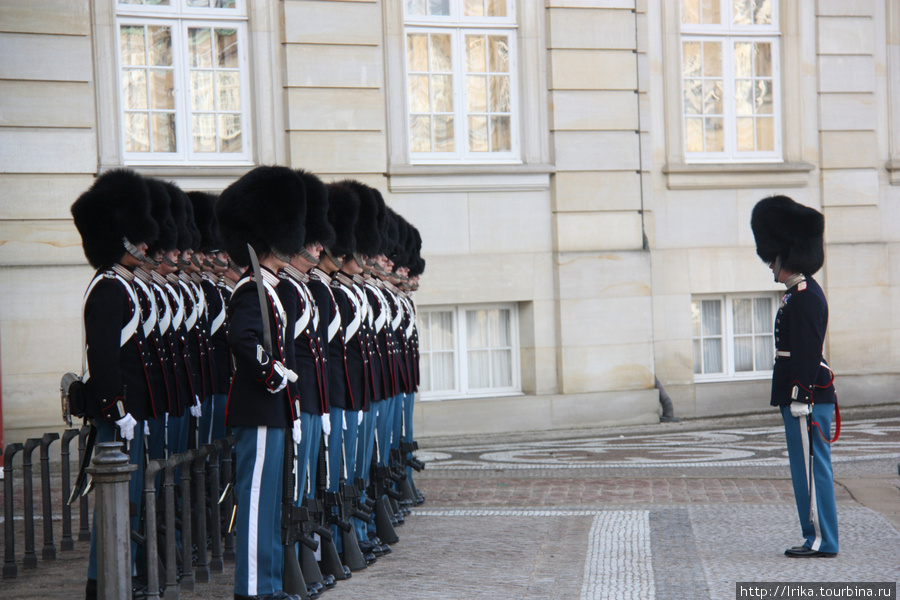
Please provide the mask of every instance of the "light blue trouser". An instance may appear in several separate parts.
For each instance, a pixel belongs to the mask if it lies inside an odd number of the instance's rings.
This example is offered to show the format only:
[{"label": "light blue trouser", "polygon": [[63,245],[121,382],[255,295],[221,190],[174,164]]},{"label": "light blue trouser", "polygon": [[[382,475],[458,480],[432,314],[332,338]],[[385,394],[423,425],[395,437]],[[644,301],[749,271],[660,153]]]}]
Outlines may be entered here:
[{"label": "light blue trouser", "polygon": [[283,590],[283,547],[280,528],[285,434],[286,429],[269,427],[232,427],[235,437],[236,467],[236,481],[235,488],[237,507],[235,551],[235,594],[250,595],[264,595]]},{"label": "light blue trouser", "polygon": [[296,504],[300,506],[303,496],[315,498],[315,479],[317,471],[319,448],[321,437],[321,416],[309,413],[301,412],[301,441],[296,447],[297,470],[297,491],[295,495],[297,499]]},{"label": "light blue trouser", "polygon": [[[411,443],[414,439],[413,430],[413,411],[414,407],[415,393],[409,393],[405,395],[403,403],[403,425],[401,438],[403,442]],[[410,466],[406,466],[407,477],[412,481],[413,468]],[[412,458],[412,453],[408,452],[406,458]]]},{"label": "light blue trouser", "polygon": [[[806,545],[814,550],[830,553],[838,553],[838,530],[835,494],[829,444],[823,438],[814,424],[811,436],[807,430],[806,418],[796,418],[791,415],[789,406],[782,406],[781,411],[784,423],[792,481],[797,509],[803,535],[806,539]],[[812,421],[817,422],[825,436],[831,436],[831,426],[834,413],[834,404],[821,403],[812,405]],[[812,442],[813,466],[813,512],[810,520],[809,465],[810,437]]]},{"label": "light blue trouser", "polygon": [[[363,503],[367,499],[366,488],[369,483],[372,459],[374,450],[375,432],[377,421],[377,411],[384,401],[372,402],[369,410],[363,413],[363,422],[359,429],[359,438],[356,463],[356,477],[362,479],[363,485],[360,491],[360,499]],[[363,541],[368,539],[366,523],[354,517],[353,522],[357,532],[358,539]]]},{"label": "light blue trouser", "polygon": [[[131,475],[129,486],[129,501],[135,505],[136,512],[131,518],[131,530],[137,530],[139,526],[143,483],[143,446],[144,442],[143,427],[143,421],[139,421],[135,427],[135,437],[128,445],[127,453],[129,457],[129,463],[134,464],[138,467]],[[88,579],[97,579],[97,552],[96,525],[98,516],[95,504],[93,513],[91,542],[89,554]],[[97,430],[96,443],[115,441],[117,427],[100,418],[92,421]],[[134,569],[137,547],[133,542],[131,546],[132,568]]]},{"label": "light blue trouser", "polygon": [[[343,443],[343,456],[347,474],[346,478],[352,483],[355,471],[356,456],[358,433],[358,419],[356,411],[348,411],[335,407],[330,407],[331,428],[328,455],[330,475],[328,490],[333,492],[338,491],[339,480],[344,471],[341,467],[341,452]],[[347,427],[346,431],[342,430],[344,420]]]},{"label": "light blue trouser", "polygon": [[390,398],[384,399],[380,404],[378,408],[377,425],[377,442],[379,455],[378,460],[378,464],[384,466],[389,464],[389,452],[391,447],[395,417],[396,407],[400,400],[401,395],[397,395]]},{"label": "light blue trouser", "polygon": [[225,408],[227,401],[227,394],[215,394],[202,403],[202,413],[200,421],[200,439],[202,444],[208,444],[214,441],[225,437]]}]

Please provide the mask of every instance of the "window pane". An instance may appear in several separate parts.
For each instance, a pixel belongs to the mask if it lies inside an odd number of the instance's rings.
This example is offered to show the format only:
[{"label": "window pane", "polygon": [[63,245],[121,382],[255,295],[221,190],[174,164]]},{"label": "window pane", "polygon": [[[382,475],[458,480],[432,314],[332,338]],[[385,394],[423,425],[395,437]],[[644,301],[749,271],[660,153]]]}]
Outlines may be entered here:
[{"label": "window pane", "polygon": [[189,28],[188,33],[189,57],[189,64],[191,68],[209,68],[213,67],[211,36],[211,31],[207,28]]},{"label": "window pane", "polygon": [[761,77],[772,77],[772,47],[771,43],[765,42],[753,44],[755,48],[754,59],[754,75]]},{"label": "window pane", "polygon": [[705,42],[703,45],[703,76],[708,77],[721,77],[722,73],[722,44],[719,42]]},{"label": "window pane", "polygon": [[432,391],[447,391],[456,389],[455,372],[453,361],[453,353],[436,353],[432,355],[432,368],[433,370]]},{"label": "window pane", "polygon": [[754,370],[753,359],[753,337],[739,337],[734,340],[734,368],[735,372],[745,372]]},{"label": "window pane", "polygon": [[753,333],[753,305],[751,299],[735,299],[733,302],[733,313],[734,333],[738,335]]},{"label": "window pane", "polygon": [[175,127],[175,116],[173,112],[166,114],[155,114],[152,116],[153,126],[152,130],[153,148],[154,152],[176,152]]},{"label": "window pane", "polygon": [[236,0],[216,0],[216,8],[232,9],[236,8]]},{"label": "window pane", "polygon": [[682,8],[681,18],[681,22],[687,24],[700,24],[700,0],[682,0],[681,4]]},{"label": "window pane", "polygon": [[755,350],[756,370],[767,370],[772,369],[774,362],[774,342],[772,336],[757,336],[755,339]]},{"label": "window pane", "polygon": [[734,0],[734,9],[733,22],[738,25],[749,25],[753,23],[752,10],[752,0]]},{"label": "window pane", "polygon": [[453,313],[450,311],[441,311],[443,312],[432,313],[431,328],[432,326],[432,339],[435,344],[433,349],[451,350],[455,350],[456,346],[453,334]]},{"label": "window pane", "polygon": [[475,76],[470,75],[466,77],[466,88],[467,112],[487,112],[487,77],[479,75]]},{"label": "window pane", "polygon": [[751,151],[755,150],[754,131],[754,119],[751,117],[740,117],[736,119],[737,147],[737,151]]},{"label": "window pane", "polygon": [[705,128],[705,150],[708,152],[720,152],[724,150],[724,139],[723,118],[709,118],[704,120]]},{"label": "window pane", "polygon": [[747,78],[752,76],[752,52],[753,44],[749,42],[734,42],[734,67],[735,77],[740,78]]},{"label": "window pane", "polygon": [[491,112],[511,112],[510,83],[510,78],[507,76],[490,76],[490,108]]},{"label": "window pane", "polygon": [[484,7],[483,0],[464,0],[464,16],[484,16]]},{"label": "window pane", "polygon": [[756,114],[773,114],[773,101],[772,82],[767,80],[757,80],[754,87]]},{"label": "window pane", "polygon": [[431,77],[432,107],[433,112],[453,112],[453,101],[452,76],[448,75],[436,75]]},{"label": "window pane", "polygon": [[424,72],[428,71],[428,36],[424,34],[409,34],[407,37],[407,55],[408,69],[411,71],[417,71]]},{"label": "window pane", "polygon": [[152,109],[174,110],[174,90],[173,71],[169,69],[152,69],[150,72],[150,104]]},{"label": "window pane", "polygon": [[485,72],[486,68],[485,36],[468,35],[465,37],[466,43],[466,69],[468,73]]},{"label": "window pane", "polygon": [[701,333],[701,309],[699,301],[692,301],[691,306],[691,313],[692,337],[700,337]]},{"label": "window pane", "polygon": [[722,356],[722,343],[721,339],[716,338],[714,339],[704,339],[702,343],[703,347],[703,373],[723,373]]},{"label": "window pane", "polygon": [[219,151],[225,153],[238,153],[242,151],[242,140],[241,117],[239,114],[220,114],[218,117],[218,131],[220,142],[220,146]]},{"label": "window pane", "polygon": [[770,117],[760,117],[756,119],[757,133],[757,150],[762,151],[774,151],[775,147],[775,136],[774,119]]},{"label": "window pane", "polygon": [[435,130],[434,139],[435,146],[434,151],[439,152],[453,152],[455,149],[454,120],[454,116],[434,116],[434,123]]},{"label": "window pane", "polygon": [[222,111],[238,111],[241,109],[240,80],[239,72],[235,71],[221,71],[217,73],[218,109]]},{"label": "window pane", "polygon": [[507,0],[486,0],[486,15],[492,17],[502,17],[507,16]]},{"label": "window pane", "polygon": [[140,26],[122,26],[120,29],[120,47],[122,66],[140,66],[146,64],[145,43],[144,37],[145,33],[144,27]]},{"label": "window pane", "polygon": [[470,348],[489,348],[488,331],[488,317],[487,310],[482,309],[480,310],[470,310],[466,311],[467,338],[467,346]]},{"label": "window pane", "polygon": [[753,115],[753,89],[751,80],[737,80],[735,83],[735,104],[736,114],[741,115]]},{"label": "window pane", "polygon": [[491,149],[495,152],[511,150],[511,122],[510,117],[504,116],[491,116]]},{"label": "window pane", "polygon": [[468,137],[469,145],[469,150],[475,152],[486,152],[489,150],[488,143],[488,118],[485,116],[470,116],[468,119],[469,133]]},{"label": "window pane", "polygon": [[128,152],[150,152],[149,129],[149,118],[147,114],[143,113],[125,113],[124,126],[125,150]]},{"label": "window pane", "polygon": [[215,109],[214,102],[213,71],[191,71],[190,75],[191,89],[191,109],[194,111],[211,111]]},{"label": "window pane", "polygon": [[218,58],[217,63],[219,67],[228,68],[238,68],[238,49],[237,30],[233,29],[216,29],[217,54]]},{"label": "window pane", "polygon": [[450,0],[428,0],[428,14],[436,16],[450,16]]},{"label": "window pane", "polygon": [[701,0],[701,19],[703,24],[717,24],[721,23],[720,4],[719,5],[720,0]]},{"label": "window pane", "polygon": [[468,387],[477,389],[490,387],[490,371],[489,352],[486,350],[470,351],[468,354]]},{"label": "window pane", "polygon": [[498,350],[492,352],[491,360],[492,372],[492,387],[512,387],[512,367],[511,360],[512,354],[511,350]]},{"label": "window pane", "polygon": [[507,36],[488,36],[488,45],[489,71],[496,73],[505,73],[509,72],[509,48]]},{"label": "window pane", "polygon": [[684,81],[684,108],[685,114],[702,114],[702,96],[703,82],[699,79],[690,79]]},{"label": "window pane", "polygon": [[767,25],[772,24],[772,9],[771,0],[753,0],[753,23],[759,25]]},{"label": "window pane", "polygon": [[406,9],[407,15],[414,16],[423,16],[427,14],[427,0],[406,0]]},{"label": "window pane", "polygon": [[410,116],[410,148],[412,152],[430,152],[432,147],[431,144],[431,119],[427,116]]},{"label": "window pane", "polygon": [[694,374],[702,374],[702,362],[701,341],[698,339],[693,340]]},{"label": "window pane", "polygon": [[723,114],[722,93],[722,80],[705,80],[703,83],[703,114]]},{"label": "window pane", "polygon": [[410,112],[430,112],[429,79],[427,75],[409,75],[409,98]]},{"label": "window pane", "polygon": [[754,301],[754,333],[761,333],[770,332],[773,330],[772,313],[772,298],[756,298]]},{"label": "window pane", "polygon": [[192,116],[192,126],[193,152],[216,152],[216,131],[215,116],[211,114],[196,114]]},{"label": "window pane", "polygon": [[718,300],[701,300],[702,322],[702,334],[705,336],[717,336],[722,334],[721,311],[721,302]]},{"label": "window pane", "polygon": [[150,42],[150,65],[157,66],[172,66],[172,49],[171,32],[169,26],[149,27]]},{"label": "window pane", "polygon": [[123,102],[125,109],[144,109],[148,108],[146,71],[142,69],[123,69],[122,76]]},{"label": "window pane", "polygon": [[683,77],[697,77],[702,75],[702,61],[701,46],[700,42],[683,42]]},{"label": "window pane", "polygon": [[685,118],[685,147],[687,152],[703,152],[703,118]]},{"label": "window pane", "polygon": [[452,70],[451,49],[451,36],[442,34],[440,35],[430,35],[430,48],[431,52],[430,61],[431,71],[440,72],[449,72]]},{"label": "window pane", "polygon": [[209,7],[209,0],[188,0],[188,6],[192,7],[207,8]]}]

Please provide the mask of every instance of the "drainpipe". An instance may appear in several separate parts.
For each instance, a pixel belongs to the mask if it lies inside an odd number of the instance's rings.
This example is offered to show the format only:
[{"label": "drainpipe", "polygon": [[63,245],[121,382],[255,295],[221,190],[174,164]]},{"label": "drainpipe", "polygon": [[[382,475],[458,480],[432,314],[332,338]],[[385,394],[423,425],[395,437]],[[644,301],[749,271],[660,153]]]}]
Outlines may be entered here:
[{"label": "drainpipe", "polygon": [[680,420],[674,415],[674,408],[671,398],[668,394],[658,378],[655,377],[655,386],[659,391],[659,399],[663,412],[660,418],[660,422],[676,422]]},{"label": "drainpipe", "polygon": [[[3,396],[2,389],[2,356],[0,356],[0,455],[5,447],[3,428],[3,404],[2,400]],[[1,462],[0,464],[0,479],[3,479],[4,475],[4,468]]]}]

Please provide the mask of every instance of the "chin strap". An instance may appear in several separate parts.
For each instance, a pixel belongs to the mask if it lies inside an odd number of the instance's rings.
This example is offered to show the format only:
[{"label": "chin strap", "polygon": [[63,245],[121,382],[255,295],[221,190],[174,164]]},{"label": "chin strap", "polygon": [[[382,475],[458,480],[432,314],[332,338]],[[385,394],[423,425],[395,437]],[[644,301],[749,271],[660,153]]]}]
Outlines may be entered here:
[{"label": "chin strap", "polygon": [[160,263],[149,257],[135,246],[124,236],[122,240],[124,247],[129,254],[136,259],[144,263],[155,267],[159,266]]},{"label": "chin strap", "polygon": [[300,250],[299,254],[302,258],[308,262],[312,263],[314,265],[319,265],[320,259],[315,257],[308,251],[306,247],[305,247]]},{"label": "chin strap", "polygon": [[343,264],[343,261],[334,256],[329,249],[325,249],[326,254],[333,263],[338,270],[342,268]]}]

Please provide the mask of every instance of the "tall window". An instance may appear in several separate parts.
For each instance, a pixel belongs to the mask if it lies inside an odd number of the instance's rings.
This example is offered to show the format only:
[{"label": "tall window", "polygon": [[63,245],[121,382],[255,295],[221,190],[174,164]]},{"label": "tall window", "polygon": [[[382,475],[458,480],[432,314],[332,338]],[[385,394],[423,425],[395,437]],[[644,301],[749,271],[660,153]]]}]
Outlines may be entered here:
[{"label": "tall window", "polygon": [[419,311],[417,319],[420,347],[421,392],[423,399],[441,399],[457,397],[501,395],[520,391],[517,309],[514,305],[492,305],[481,307],[424,308]]},{"label": "tall window", "polygon": [[464,162],[509,161],[518,158],[518,141],[516,111],[516,24],[513,0],[405,0],[405,23],[409,153],[414,162]]},{"label": "tall window", "polygon": [[117,0],[118,54],[123,147],[126,162],[133,164],[154,164],[192,163],[201,164],[245,163],[250,159],[248,106],[246,13],[243,0]]},{"label": "tall window", "polygon": [[688,162],[781,160],[781,115],[780,104],[778,0],[681,0],[681,31],[683,112],[685,155]]},{"label": "tall window", "polygon": [[754,295],[729,295],[694,299],[692,303],[692,318],[695,379],[711,379],[768,377],[771,373],[774,359],[774,316],[777,310],[777,296],[770,294]]}]

